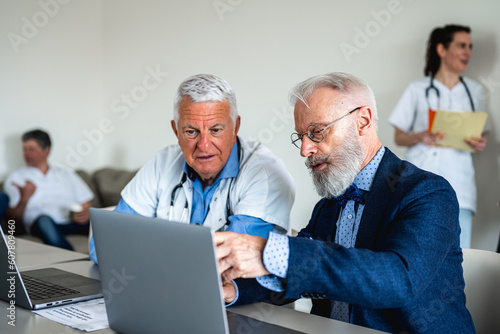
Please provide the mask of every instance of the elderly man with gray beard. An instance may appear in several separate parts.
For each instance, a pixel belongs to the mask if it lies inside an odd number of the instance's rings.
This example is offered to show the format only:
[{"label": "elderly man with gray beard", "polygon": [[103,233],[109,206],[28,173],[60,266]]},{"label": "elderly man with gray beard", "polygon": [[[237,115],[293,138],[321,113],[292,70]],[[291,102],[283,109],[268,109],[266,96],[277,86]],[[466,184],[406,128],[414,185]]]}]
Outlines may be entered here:
[{"label": "elderly man with gray beard", "polygon": [[393,333],[475,333],[472,318],[465,305],[464,282],[461,264],[462,254],[459,242],[458,204],[455,193],[447,181],[436,175],[419,169],[410,163],[399,159],[379,141],[376,130],[377,111],[373,92],[362,80],[345,73],[332,73],[313,77],[298,84],[292,91],[291,101],[295,108],[294,113],[296,133],[292,134],[292,143],[300,149],[300,154],[305,157],[318,193],[323,197],[314,208],[311,219],[296,238],[271,233],[268,239],[228,232],[216,233],[217,255],[224,284],[225,299],[231,306],[265,300],[278,304],[299,298],[313,298],[313,307],[311,313],[359,325]]}]

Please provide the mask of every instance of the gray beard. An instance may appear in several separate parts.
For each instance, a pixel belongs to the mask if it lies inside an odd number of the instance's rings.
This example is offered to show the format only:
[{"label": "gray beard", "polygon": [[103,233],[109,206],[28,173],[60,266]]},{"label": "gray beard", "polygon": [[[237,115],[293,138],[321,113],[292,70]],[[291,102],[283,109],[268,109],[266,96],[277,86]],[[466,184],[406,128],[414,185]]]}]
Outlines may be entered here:
[{"label": "gray beard", "polygon": [[[336,197],[342,195],[353,182],[355,178],[361,169],[363,158],[363,152],[361,146],[358,142],[356,136],[350,130],[351,135],[345,137],[329,156],[317,157],[312,157],[307,159],[306,164],[310,171],[317,192],[321,197],[330,198]],[[318,171],[312,170],[312,165],[321,161],[326,161],[327,166],[322,170]]]}]

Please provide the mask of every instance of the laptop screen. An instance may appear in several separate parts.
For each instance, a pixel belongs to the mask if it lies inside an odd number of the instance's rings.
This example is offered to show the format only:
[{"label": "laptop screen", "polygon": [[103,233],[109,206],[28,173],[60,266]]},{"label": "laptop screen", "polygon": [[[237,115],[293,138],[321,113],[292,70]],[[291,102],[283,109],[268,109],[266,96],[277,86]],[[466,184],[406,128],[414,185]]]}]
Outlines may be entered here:
[{"label": "laptop screen", "polygon": [[211,230],[206,227],[95,209],[91,209],[90,213],[103,289],[110,327],[123,333],[146,332],[156,333],[160,332],[209,333],[228,333],[227,318],[221,288],[222,284],[218,270]]}]

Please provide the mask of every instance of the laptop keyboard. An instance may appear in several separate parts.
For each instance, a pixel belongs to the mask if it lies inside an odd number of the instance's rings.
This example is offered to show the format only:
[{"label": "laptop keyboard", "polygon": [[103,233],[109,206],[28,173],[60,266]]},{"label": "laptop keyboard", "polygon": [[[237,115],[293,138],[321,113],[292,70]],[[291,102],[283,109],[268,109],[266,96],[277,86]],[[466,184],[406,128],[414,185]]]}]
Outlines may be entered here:
[{"label": "laptop keyboard", "polygon": [[23,274],[22,278],[29,295],[30,299],[35,299],[39,300],[58,297],[75,294],[79,293],[79,291],[74,290],[55,284],[44,281],[27,275]]}]

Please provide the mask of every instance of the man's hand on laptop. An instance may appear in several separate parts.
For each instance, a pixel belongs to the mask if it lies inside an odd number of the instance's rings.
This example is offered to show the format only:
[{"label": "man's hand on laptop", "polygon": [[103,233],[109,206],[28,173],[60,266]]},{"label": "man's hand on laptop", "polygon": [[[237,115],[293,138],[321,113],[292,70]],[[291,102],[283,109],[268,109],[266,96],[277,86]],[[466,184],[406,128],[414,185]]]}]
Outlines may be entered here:
[{"label": "man's hand on laptop", "polygon": [[267,239],[260,237],[244,234],[240,234],[232,232],[219,232],[215,234],[214,239],[217,247],[216,252],[217,259],[219,260],[219,268],[223,281],[227,282],[233,279],[240,278],[254,278],[270,274],[264,266],[262,254],[266,245]]}]

